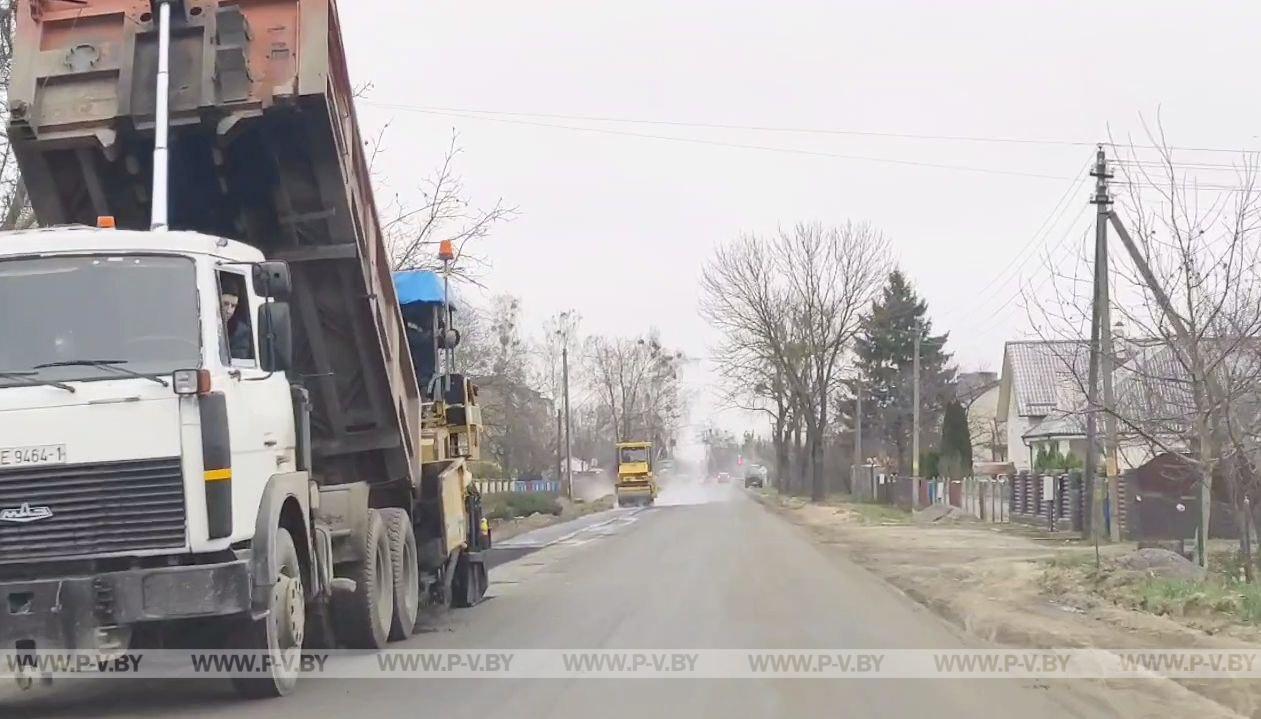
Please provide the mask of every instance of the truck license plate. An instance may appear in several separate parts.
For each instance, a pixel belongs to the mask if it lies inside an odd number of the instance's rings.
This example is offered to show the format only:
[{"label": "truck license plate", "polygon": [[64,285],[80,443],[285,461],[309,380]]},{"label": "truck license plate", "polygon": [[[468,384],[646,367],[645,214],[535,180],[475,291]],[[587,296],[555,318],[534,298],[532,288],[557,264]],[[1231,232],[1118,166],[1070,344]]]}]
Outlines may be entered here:
[{"label": "truck license plate", "polygon": [[63,464],[68,460],[64,443],[51,445],[0,448],[0,468]]}]

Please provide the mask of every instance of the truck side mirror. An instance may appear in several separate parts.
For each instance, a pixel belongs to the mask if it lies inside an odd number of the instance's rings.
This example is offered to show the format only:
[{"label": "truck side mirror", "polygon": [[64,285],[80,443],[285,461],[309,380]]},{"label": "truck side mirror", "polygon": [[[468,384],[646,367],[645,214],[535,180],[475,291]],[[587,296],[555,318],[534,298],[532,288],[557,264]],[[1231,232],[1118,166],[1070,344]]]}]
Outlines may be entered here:
[{"label": "truck side mirror", "polygon": [[278,301],[271,301],[260,305],[258,312],[260,369],[268,373],[288,371],[291,367],[292,359],[292,329],[289,303]]},{"label": "truck side mirror", "polygon": [[254,264],[252,274],[253,288],[256,295],[284,301],[288,300],[291,294],[292,286],[290,271],[287,263],[282,261],[265,261]]}]

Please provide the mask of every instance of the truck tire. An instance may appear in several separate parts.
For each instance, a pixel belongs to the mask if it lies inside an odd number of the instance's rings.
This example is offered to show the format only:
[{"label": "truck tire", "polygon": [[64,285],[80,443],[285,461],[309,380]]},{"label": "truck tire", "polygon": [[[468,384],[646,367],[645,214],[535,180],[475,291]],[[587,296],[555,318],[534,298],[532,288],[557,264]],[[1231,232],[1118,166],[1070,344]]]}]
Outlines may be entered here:
[{"label": "truck tire", "polygon": [[393,615],[389,635],[389,641],[404,640],[411,636],[415,628],[420,604],[420,590],[418,554],[413,525],[406,511],[396,508],[380,509],[387,535],[393,582]]},{"label": "truck tire", "polygon": [[356,583],[354,593],[334,594],[334,620],[339,641],[349,648],[374,650],[383,648],[387,644],[393,617],[393,583],[389,544],[385,524],[377,510],[370,508],[367,527],[361,539],[363,543],[361,555],[363,559],[349,565],[344,575]]},{"label": "truck tire", "polygon": [[281,697],[291,693],[297,684],[306,622],[305,597],[299,556],[293,538],[287,529],[279,528],[273,546],[278,572],[269,600],[267,617],[260,620],[243,620],[230,639],[230,646],[245,651],[267,651],[274,657],[284,658],[270,663],[270,675],[262,677],[233,677],[232,682],[237,692],[245,698],[256,699]]}]

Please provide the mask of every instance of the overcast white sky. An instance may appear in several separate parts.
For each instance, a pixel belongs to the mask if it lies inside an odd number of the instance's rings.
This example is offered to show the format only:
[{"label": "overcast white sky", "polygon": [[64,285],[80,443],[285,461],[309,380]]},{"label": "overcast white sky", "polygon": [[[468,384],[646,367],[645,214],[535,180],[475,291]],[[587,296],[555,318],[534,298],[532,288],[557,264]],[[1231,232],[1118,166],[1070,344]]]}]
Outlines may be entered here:
[{"label": "overcast white sky", "polygon": [[[483,250],[495,260],[488,287],[521,296],[531,322],[572,306],[581,312],[587,332],[636,334],[657,325],[667,342],[703,357],[714,338],[697,312],[697,272],[713,246],[743,231],[767,232],[799,220],[869,220],[891,236],[899,263],[927,299],[936,328],[951,333],[950,348],[963,368],[999,369],[1003,342],[1032,332],[1018,290],[1044,282],[1046,254],[1061,255],[1079,241],[1091,221],[1084,184],[1057,206],[1094,152],[1089,146],[900,139],[867,135],[717,129],[518,115],[477,115],[484,111],[923,135],[1092,141],[1139,131],[1139,112],[1152,117],[1159,106],[1173,145],[1236,148],[1255,145],[1261,107],[1251,76],[1261,57],[1256,41],[1261,3],[1132,0],[1108,2],[844,2],[840,0],[639,0],[635,2],[440,0],[360,2],[342,1],[341,10],[354,81],[374,83],[370,101],[359,106],[366,133],[392,122],[381,166],[404,195],[439,161],[454,126],[465,150],[459,167],[475,200],[488,203],[501,196],[522,210],[519,220],[498,230]],[[803,151],[783,152],[611,134],[630,133]],[[1186,153],[1182,159],[1230,162],[1229,154]],[[916,166],[910,162],[981,168],[995,173]],[[734,427],[743,420],[726,413],[719,420]],[[458,116],[434,114],[433,108],[454,108]]]}]

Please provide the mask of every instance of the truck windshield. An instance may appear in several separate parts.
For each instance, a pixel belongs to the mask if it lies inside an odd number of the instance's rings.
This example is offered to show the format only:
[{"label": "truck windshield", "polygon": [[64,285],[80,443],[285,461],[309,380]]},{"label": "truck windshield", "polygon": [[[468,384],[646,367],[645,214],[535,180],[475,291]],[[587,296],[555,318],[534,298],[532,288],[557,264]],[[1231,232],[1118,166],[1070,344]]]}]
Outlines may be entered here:
[{"label": "truck windshield", "polygon": [[139,373],[150,376],[200,366],[200,344],[194,263],[186,258],[151,255],[30,257],[0,262],[0,372],[15,373],[0,377],[0,386],[116,378]]},{"label": "truck windshield", "polygon": [[624,464],[629,463],[647,463],[649,460],[649,450],[646,448],[621,448],[620,462]]}]

